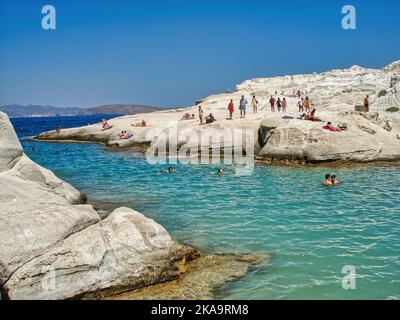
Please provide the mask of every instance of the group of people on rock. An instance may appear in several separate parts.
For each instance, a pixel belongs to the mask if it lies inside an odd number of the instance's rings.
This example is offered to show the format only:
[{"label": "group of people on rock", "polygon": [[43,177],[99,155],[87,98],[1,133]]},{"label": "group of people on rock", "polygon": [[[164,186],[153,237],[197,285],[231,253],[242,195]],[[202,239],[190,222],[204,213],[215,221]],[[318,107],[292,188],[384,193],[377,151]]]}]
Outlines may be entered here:
[{"label": "group of people on rock", "polygon": [[[271,95],[269,102],[269,103],[271,107],[271,112],[275,112],[275,105],[277,108],[279,113],[280,112],[286,112],[287,108],[287,103],[286,98],[278,98],[277,100]],[[239,104],[240,118],[244,118],[246,117],[246,113],[248,102],[246,98],[242,94]],[[259,102],[254,94],[253,96],[250,104],[254,114],[258,113]],[[231,99],[228,105],[229,117],[230,120],[234,119],[233,118],[234,108],[234,104],[233,99]]]},{"label": "group of people on rock", "polygon": [[123,131],[122,131],[118,134],[117,135],[118,138],[122,140],[123,139],[129,139],[133,137],[133,133],[132,132],[128,132],[125,130]]},{"label": "group of people on rock", "polygon": [[147,122],[144,120],[143,120],[139,123],[133,124],[130,126],[139,127],[147,127]]},{"label": "group of people on rock", "polygon": [[303,120],[307,120],[316,122],[323,121],[320,118],[315,115],[316,111],[316,109],[314,109],[309,112],[305,112],[300,115],[299,119]]},{"label": "group of people on rock", "polygon": [[[297,105],[300,115],[298,119],[313,121],[323,121],[315,115],[316,111],[312,106],[310,98],[307,95],[305,98],[301,96],[303,94],[298,90],[294,90],[293,95],[298,97]],[[288,103],[285,97],[275,99],[273,95],[271,95],[268,102],[271,112],[281,112],[285,113],[287,110]],[[200,105],[198,109],[200,124],[209,123],[216,121],[211,112],[205,119],[203,110]],[[250,104],[243,94],[239,102],[240,118],[245,118],[248,104]],[[259,109],[259,102],[254,94],[251,100],[250,105],[254,114],[257,114]],[[232,120],[235,109],[235,105],[233,100],[231,98],[227,108],[230,116],[226,119]],[[369,113],[369,96],[367,95],[364,100],[364,111]],[[189,120],[195,119],[194,114],[185,113],[181,120]],[[331,131],[341,131],[340,128],[333,128],[329,122],[324,128]],[[283,118],[293,118],[290,116],[286,116]]]},{"label": "group of people on rock", "polygon": [[281,99],[279,96],[278,99],[276,99],[271,95],[269,100],[270,108],[271,108],[271,112],[275,112],[275,104],[279,112],[286,112],[287,107],[287,103],[286,98]]},{"label": "group of people on rock", "polygon": [[185,113],[180,120],[182,121],[187,120],[193,120],[195,119],[195,115],[193,114]]},{"label": "group of people on rock", "polygon": [[311,103],[309,98],[307,95],[306,98],[300,97],[297,103],[297,104],[299,112],[310,112],[311,107]]},{"label": "group of people on rock", "polygon": [[200,125],[212,123],[216,121],[217,121],[213,114],[211,113],[205,117],[204,116],[204,112],[201,106],[198,106],[198,111],[199,115]]},{"label": "group of people on rock", "polygon": [[[121,132],[117,134],[118,139],[129,139],[133,137],[134,136],[133,132],[129,132],[125,130],[122,130]],[[113,127],[107,122],[109,121],[105,118],[103,118],[102,121],[102,131],[105,131],[110,129]],[[140,127],[142,128],[147,127],[147,122],[144,120],[141,121],[141,122],[133,124],[130,126],[136,127]]]}]

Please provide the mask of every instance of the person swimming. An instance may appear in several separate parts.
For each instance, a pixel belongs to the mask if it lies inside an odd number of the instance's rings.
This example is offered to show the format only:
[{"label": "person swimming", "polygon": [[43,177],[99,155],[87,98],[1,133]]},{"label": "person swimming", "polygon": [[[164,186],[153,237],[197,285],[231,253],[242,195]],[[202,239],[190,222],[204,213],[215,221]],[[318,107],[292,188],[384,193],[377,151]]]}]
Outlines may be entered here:
[{"label": "person swimming", "polygon": [[336,185],[342,183],[342,182],[336,179],[336,175],[332,175],[331,177],[331,181],[333,185]]},{"label": "person swimming", "polygon": [[333,186],[332,179],[331,181],[331,176],[330,174],[326,174],[325,177],[325,178],[322,183],[323,185],[328,186]]},{"label": "person swimming", "polygon": [[224,173],[224,172],[220,167],[217,172],[218,175],[223,175]]},{"label": "person swimming", "polygon": [[168,170],[167,168],[166,173],[176,173],[176,171],[177,170],[173,169],[173,167],[168,167]]}]

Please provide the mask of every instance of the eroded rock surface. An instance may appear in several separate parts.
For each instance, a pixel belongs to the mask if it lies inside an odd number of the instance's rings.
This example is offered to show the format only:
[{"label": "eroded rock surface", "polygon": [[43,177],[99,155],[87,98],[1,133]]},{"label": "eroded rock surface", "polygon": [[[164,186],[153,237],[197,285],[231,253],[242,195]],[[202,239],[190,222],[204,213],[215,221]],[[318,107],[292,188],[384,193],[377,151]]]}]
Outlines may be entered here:
[{"label": "eroded rock surface", "polygon": [[178,262],[183,259],[190,259],[198,254],[195,249],[175,243],[165,229],[154,221],[129,208],[118,208],[103,221],[91,205],[78,204],[85,200],[81,193],[68,184],[60,180],[51,172],[34,163],[25,155],[8,118],[4,113],[0,113],[0,259],[0,286],[3,294],[7,294],[10,299],[61,299],[87,297],[96,298],[122,291],[131,290],[144,286],[176,278],[179,274]]}]

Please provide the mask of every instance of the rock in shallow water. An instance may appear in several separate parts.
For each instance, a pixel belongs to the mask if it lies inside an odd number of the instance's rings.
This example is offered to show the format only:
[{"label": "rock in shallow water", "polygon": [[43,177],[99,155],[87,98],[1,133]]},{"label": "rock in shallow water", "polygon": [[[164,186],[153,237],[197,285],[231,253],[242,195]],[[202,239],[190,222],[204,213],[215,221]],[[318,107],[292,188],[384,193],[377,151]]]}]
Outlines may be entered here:
[{"label": "rock in shallow water", "polygon": [[110,299],[144,300],[150,299],[169,300],[178,300],[187,299],[196,300],[215,299],[215,290],[227,283],[242,277],[253,267],[258,267],[265,266],[267,262],[267,256],[262,254],[222,255],[210,254],[208,255],[203,255],[199,258],[188,264],[187,268],[179,279],[151,286],[111,297]]}]

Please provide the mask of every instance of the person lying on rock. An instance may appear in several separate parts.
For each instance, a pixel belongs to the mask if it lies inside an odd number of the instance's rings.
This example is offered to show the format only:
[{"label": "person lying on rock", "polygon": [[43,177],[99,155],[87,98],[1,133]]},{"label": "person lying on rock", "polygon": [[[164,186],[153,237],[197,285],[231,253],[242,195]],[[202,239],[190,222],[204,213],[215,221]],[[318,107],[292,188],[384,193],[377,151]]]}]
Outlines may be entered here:
[{"label": "person lying on rock", "polygon": [[117,137],[120,139],[124,139],[126,132],[127,131],[121,131],[118,135],[117,133]]},{"label": "person lying on rock", "polygon": [[132,124],[132,126],[137,127],[147,127],[147,124],[145,120],[142,120],[140,123]]},{"label": "person lying on rock", "polygon": [[190,114],[189,113],[185,113],[181,118],[180,120],[182,121],[185,120],[189,120],[190,118]]},{"label": "person lying on rock", "polygon": [[321,119],[315,116],[316,109],[313,109],[312,111],[306,114],[305,115],[304,119],[306,120],[313,121],[317,122],[322,121]]},{"label": "person lying on rock", "polygon": [[339,132],[342,130],[332,125],[331,122],[328,122],[327,125],[323,126],[322,129],[328,130],[334,132]]}]

